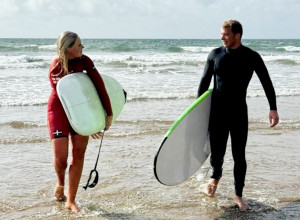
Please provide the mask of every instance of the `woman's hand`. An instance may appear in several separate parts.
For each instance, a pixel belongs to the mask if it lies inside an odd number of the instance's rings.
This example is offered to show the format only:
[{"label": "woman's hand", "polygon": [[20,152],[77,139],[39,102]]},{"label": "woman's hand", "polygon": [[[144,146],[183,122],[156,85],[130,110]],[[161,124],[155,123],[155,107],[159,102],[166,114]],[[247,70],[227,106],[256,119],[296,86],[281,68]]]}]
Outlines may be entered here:
[{"label": "woman's hand", "polygon": [[100,131],[96,133],[91,135],[92,138],[95,139],[100,139],[102,137],[103,133]]},{"label": "woman's hand", "polygon": [[[104,130],[108,130],[110,127],[112,123],[113,116],[106,116],[106,125]],[[100,131],[96,133],[91,135],[92,138],[95,139],[100,139],[102,137],[103,133],[103,132]]]},{"label": "woman's hand", "polygon": [[112,115],[110,116],[106,116],[106,123],[105,130],[108,130],[110,127],[112,123],[113,116]]}]

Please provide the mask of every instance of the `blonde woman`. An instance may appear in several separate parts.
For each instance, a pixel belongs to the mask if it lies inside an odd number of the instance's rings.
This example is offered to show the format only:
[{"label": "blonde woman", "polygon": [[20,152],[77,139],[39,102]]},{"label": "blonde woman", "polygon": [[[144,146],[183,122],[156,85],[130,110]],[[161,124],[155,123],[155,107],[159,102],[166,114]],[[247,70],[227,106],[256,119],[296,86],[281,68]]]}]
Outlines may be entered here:
[{"label": "blonde woman", "polygon": [[[109,98],[102,79],[90,58],[82,54],[83,46],[79,37],[76,33],[66,31],[62,33],[57,40],[57,56],[52,62],[49,69],[49,78],[52,89],[48,102],[47,117],[49,133],[54,154],[54,167],[57,174],[57,184],[54,191],[54,195],[58,201],[64,201],[67,199],[65,207],[75,212],[81,212],[75,200],[82,172],[84,160],[84,157],[89,137],[77,134],[71,127],[57,94],[56,87],[57,84],[60,79],[68,74],[72,74],[78,72],[86,72],[96,87],[97,91],[107,115],[106,120],[106,131],[110,127],[112,120],[112,110]],[[72,160],[69,167],[69,184],[67,198],[64,193],[65,179],[65,174],[67,167],[69,137],[71,141],[71,145]],[[102,134],[99,130],[99,132],[90,136],[94,138],[100,138]]]}]

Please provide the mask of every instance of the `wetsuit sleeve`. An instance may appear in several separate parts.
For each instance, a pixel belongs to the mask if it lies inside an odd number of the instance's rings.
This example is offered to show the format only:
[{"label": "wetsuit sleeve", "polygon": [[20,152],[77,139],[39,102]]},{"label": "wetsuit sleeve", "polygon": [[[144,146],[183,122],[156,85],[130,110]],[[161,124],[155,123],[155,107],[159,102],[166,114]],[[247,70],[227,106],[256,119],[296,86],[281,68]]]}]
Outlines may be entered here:
[{"label": "wetsuit sleeve", "polygon": [[51,87],[56,91],[56,87],[57,83],[60,78],[61,72],[62,71],[61,66],[58,61],[58,59],[54,59],[50,65],[49,70],[49,75],[48,75]]},{"label": "wetsuit sleeve", "polygon": [[212,77],[213,75],[214,67],[213,56],[213,52],[211,52],[208,57],[207,60],[204,70],[202,78],[201,78],[198,90],[198,97],[200,97],[203,93],[207,91],[211,82]]},{"label": "wetsuit sleeve", "polygon": [[113,114],[111,106],[111,103],[102,78],[99,73],[95,67],[93,62],[89,57],[85,56],[86,64],[86,70],[88,75],[94,84],[98,93],[99,96],[102,104],[106,112],[107,116],[112,116]]},{"label": "wetsuit sleeve", "polygon": [[276,96],[274,88],[270,77],[267,69],[264,63],[264,62],[259,54],[256,54],[256,56],[255,71],[262,85],[268,100],[270,106],[270,110],[277,110],[276,100]]}]

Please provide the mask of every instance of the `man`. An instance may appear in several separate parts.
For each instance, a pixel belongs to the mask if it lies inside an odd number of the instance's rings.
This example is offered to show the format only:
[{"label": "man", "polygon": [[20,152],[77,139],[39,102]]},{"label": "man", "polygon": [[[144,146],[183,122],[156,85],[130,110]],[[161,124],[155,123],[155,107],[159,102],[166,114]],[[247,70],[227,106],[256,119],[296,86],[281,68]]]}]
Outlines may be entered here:
[{"label": "man", "polygon": [[269,118],[271,128],[278,124],[279,118],[277,111],[275,92],[265,64],[259,54],[249,48],[242,45],[241,40],[243,32],[241,24],[235,20],[224,21],[221,30],[221,38],[223,46],[215,49],[209,54],[202,78],[199,85],[198,96],[205,92],[209,87],[213,75],[214,77],[214,86],[212,94],[211,112],[210,119],[210,133],[211,155],[210,160],[213,171],[210,182],[205,185],[206,193],[210,196],[214,196],[217,186],[222,175],[222,168],[228,137],[230,132],[232,147],[232,152],[234,163],[234,173],[235,195],[234,200],[240,209],[244,211],[250,209],[249,205],[242,198],[247,166],[245,156],[245,150],[248,133],[248,117],[246,100],[247,88],[254,71],[256,72],[262,84],[270,106]]}]

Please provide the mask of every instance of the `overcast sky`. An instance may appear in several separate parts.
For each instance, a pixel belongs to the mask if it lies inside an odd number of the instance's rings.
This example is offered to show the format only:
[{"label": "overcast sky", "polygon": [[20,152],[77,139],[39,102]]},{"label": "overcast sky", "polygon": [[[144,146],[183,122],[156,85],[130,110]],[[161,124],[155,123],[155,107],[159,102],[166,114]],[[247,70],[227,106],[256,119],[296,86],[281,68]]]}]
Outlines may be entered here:
[{"label": "overcast sky", "polygon": [[244,25],[244,38],[300,38],[300,0],[0,0],[0,38],[56,38],[62,32],[68,30],[76,32],[83,38],[191,38],[195,39],[220,38],[220,27],[224,20],[237,19]]}]

